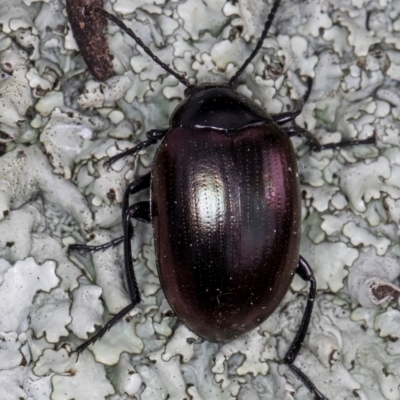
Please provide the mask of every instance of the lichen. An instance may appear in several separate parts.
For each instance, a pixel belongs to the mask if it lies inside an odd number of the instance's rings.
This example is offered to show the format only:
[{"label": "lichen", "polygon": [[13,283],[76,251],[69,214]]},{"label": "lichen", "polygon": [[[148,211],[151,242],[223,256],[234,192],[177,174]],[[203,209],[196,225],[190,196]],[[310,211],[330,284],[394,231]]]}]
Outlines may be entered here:
[{"label": "lichen", "polygon": [[[77,399],[206,400],[310,399],[310,392],[286,366],[280,364],[298,328],[304,308],[307,285],[296,275],[289,292],[274,314],[252,332],[228,344],[213,344],[198,338],[177,319],[166,300],[157,275],[151,226],[134,221],[132,242],[134,266],[143,301],[79,358],[71,352],[111,316],[129,304],[123,268],[123,248],[115,247],[93,254],[68,253],[68,245],[77,242],[98,245],[121,236],[121,204],[125,188],[135,178],[150,170],[156,146],[150,147],[107,168],[106,159],[146,139],[145,131],[164,128],[186,89],[157,65],[115,24],[108,22],[105,32],[115,77],[96,83],[82,58],[67,21],[64,0],[18,1],[0,4],[0,329],[0,399]],[[400,96],[397,88],[400,77],[400,3],[394,0],[329,0],[283,1],[261,50],[238,80],[238,91],[254,100],[272,114],[299,107],[311,78],[313,91],[295,123],[313,132],[322,143],[375,137],[376,145],[347,147],[339,150],[312,151],[303,138],[293,137],[302,188],[302,232],[301,253],[310,263],[317,279],[318,293],[309,330],[296,363],[328,399],[399,399],[400,372],[399,317],[400,151]],[[192,82],[226,82],[254,48],[271,6],[262,0],[214,1],[117,0],[104,2],[104,9],[121,17],[161,59]]]}]

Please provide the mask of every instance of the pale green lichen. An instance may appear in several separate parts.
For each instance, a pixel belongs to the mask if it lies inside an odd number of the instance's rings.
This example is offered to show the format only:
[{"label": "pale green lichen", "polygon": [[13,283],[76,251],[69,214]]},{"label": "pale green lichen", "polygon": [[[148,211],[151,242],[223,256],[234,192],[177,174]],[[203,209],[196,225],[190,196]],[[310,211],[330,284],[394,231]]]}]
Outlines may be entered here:
[{"label": "pale green lichen", "polygon": [[[106,30],[116,76],[101,84],[92,80],[81,57],[66,20],[63,1],[23,1],[0,5],[0,137],[5,153],[0,159],[0,334],[0,399],[132,399],[213,400],[310,399],[309,390],[284,366],[280,364],[298,328],[304,308],[305,283],[296,276],[289,293],[273,315],[253,332],[228,344],[219,345],[200,340],[176,319],[160,288],[153,248],[151,227],[135,222],[132,242],[135,271],[144,301],[76,361],[60,344],[79,345],[99,325],[130,302],[124,284],[121,247],[86,256],[67,257],[67,245],[76,242],[103,243],[122,235],[120,208],[122,196],[129,182],[151,169],[155,146],[115,163],[109,171],[103,164],[108,158],[144,140],[146,130],[167,127],[170,115],[183,97],[184,87],[159,67],[115,25],[109,22]],[[328,399],[398,399],[400,351],[396,333],[400,327],[397,304],[389,299],[398,297],[400,210],[400,97],[396,86],[400,78],[399,2],[387,0],[313,0],[302,2],[283,1],[263,48],[238,81],[238,90],[274,114],[298,106],[307,86],[304,77],[314,78],[310,97],[296,123],[312,131],[322,143],[376,136],[376,145],[314,152],[299,138],[294,138],[303,193],[303,213],[301,253],[313,266],[319,290],[311,325],[297,363]],[[162,60],[194,82],[226,82],[251,51],[262,30],[270,5],[260,0],[216,1],[119,0],[105,3],[107,11],[121,13],[124,20]]]}]

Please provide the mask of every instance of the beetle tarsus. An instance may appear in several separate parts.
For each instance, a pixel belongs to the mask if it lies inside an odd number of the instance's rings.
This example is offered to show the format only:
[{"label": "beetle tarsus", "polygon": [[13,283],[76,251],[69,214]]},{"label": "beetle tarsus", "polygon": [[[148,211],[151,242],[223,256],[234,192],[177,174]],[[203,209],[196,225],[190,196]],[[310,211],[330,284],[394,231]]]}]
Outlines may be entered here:
[{"label": "beetle tarsus", "polygon": [[292,126],[282,128],[290,137],[295,136],[301,136],[305,138],[307,143],[309,144],[313,151],[318,152],[324,150],[333,149],[358,145],[376,144],[376,135],[366,139],[362,139],[350,140],[333,143],[321,144],[315,136],[310,132],[303,128],[294,125]]},{"label": "beetle tarsus", "polygon": [[148,140],[141,142],[132,148],[122,152],[110,158],[103,164],[106,169],[109,170],[112,164],[119,160],[128,156],[132,156],[151,145],[156,144],[158,140],[161,140],[166,134],[167,130],[153,129],[146,132],[146,136]]},{"label": "beetle tarsus", "polygon": [[144,149],[157,142],[158,141],[154,139],[150,139],[142,142],[132,148],[122,152],[114,156],[109,158],[105,163],[104,161],[104,167],[108,170],[109,170],[112,164],[119,160],[128,156],[132,156],[134,155],[143,149]]},{"label": "beetle tarsus", "polygon": [[109,242],[99,245],[93,246],[80,244],[76,244],[70,245],[68,249],[68,253],[72,251],[77,251],[81,253],[92,252],[103,251],[111,247],[114,247],[123,242],[124,238],[124,236],[115,239]]},{"label": "beetle tarsus", "polygon": [[343,141],[335,143],[331,143],[320,145],[320,149],[312,149],[315,151],[319,151],[323,150],[340,148],[344,147],[348,147],[357,145],[361,145],[376,144],[376,140],[375,135],[373,137],[365,139],[359,140],[353,140]]},{"label": "beetle tarsus", "polygon": [[289,367],[302,381],[305,385],[314,395],[316,400],[328,400],[314,385],[311,381],[300,369],[295,366],[290,364]]},{"label": "beetle tarsus", "polygon": [[140,300],[130,304],[123,309],[107,322],[98,333],[76,348],[73,352],[77,353],[78,357],[87,347],[95,343],[96,341],[101,339],[108,330],[127,314],[138,304]]}]

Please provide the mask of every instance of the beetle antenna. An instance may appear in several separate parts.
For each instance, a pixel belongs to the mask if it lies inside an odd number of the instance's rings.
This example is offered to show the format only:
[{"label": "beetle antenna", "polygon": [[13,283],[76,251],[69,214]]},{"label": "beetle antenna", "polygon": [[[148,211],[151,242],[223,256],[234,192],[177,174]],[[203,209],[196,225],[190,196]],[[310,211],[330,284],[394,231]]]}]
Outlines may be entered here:
[{"label": "beetle antenna", "polygon": [[172,75],[187,87],[192,87],[188,80],[169,67],[169,66],[161,61],[143,42],[137,35],[120,20],[118,18],[102,9],[96,7],[95,11],[100,14],[112,21],[116,24],[131,37],[135,40],[138,45],[152,58],[155,62]]},{"label": "beetle antenna", "polygon": [[239,70],[235,74],[235,75],[230,78],[229,83],[231,85],[235,84],[234,83],[257,54],[261,47],[266,37],[274,19],[277,11],[279,7],[281,0],[275,0],[273,4],[272,8],[265,23],[264,29],[259,40],[258,41],[256,46],[251,54],[245,61]]}]

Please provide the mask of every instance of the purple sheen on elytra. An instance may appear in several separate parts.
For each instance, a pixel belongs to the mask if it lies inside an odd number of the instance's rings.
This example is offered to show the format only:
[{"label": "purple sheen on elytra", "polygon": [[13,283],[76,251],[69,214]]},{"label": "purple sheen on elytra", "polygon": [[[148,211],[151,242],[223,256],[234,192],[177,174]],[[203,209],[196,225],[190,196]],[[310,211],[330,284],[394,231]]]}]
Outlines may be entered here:
[{"label": "purple sheen on elytra", "polygon": [[214,129],[200,129],[172,128],[167,134],[156,154],[152,178],[152,213],[158,270],[163,290],[171,306],[181,320],[198,335],[212,342],[229,341],[255,328],[275,310],[288,290],[298,263],[300,230],[300,197],[295,154],[290,139],[277,125],[267,122],[263,125],[251,126],[237,131],[234,137]]}]

